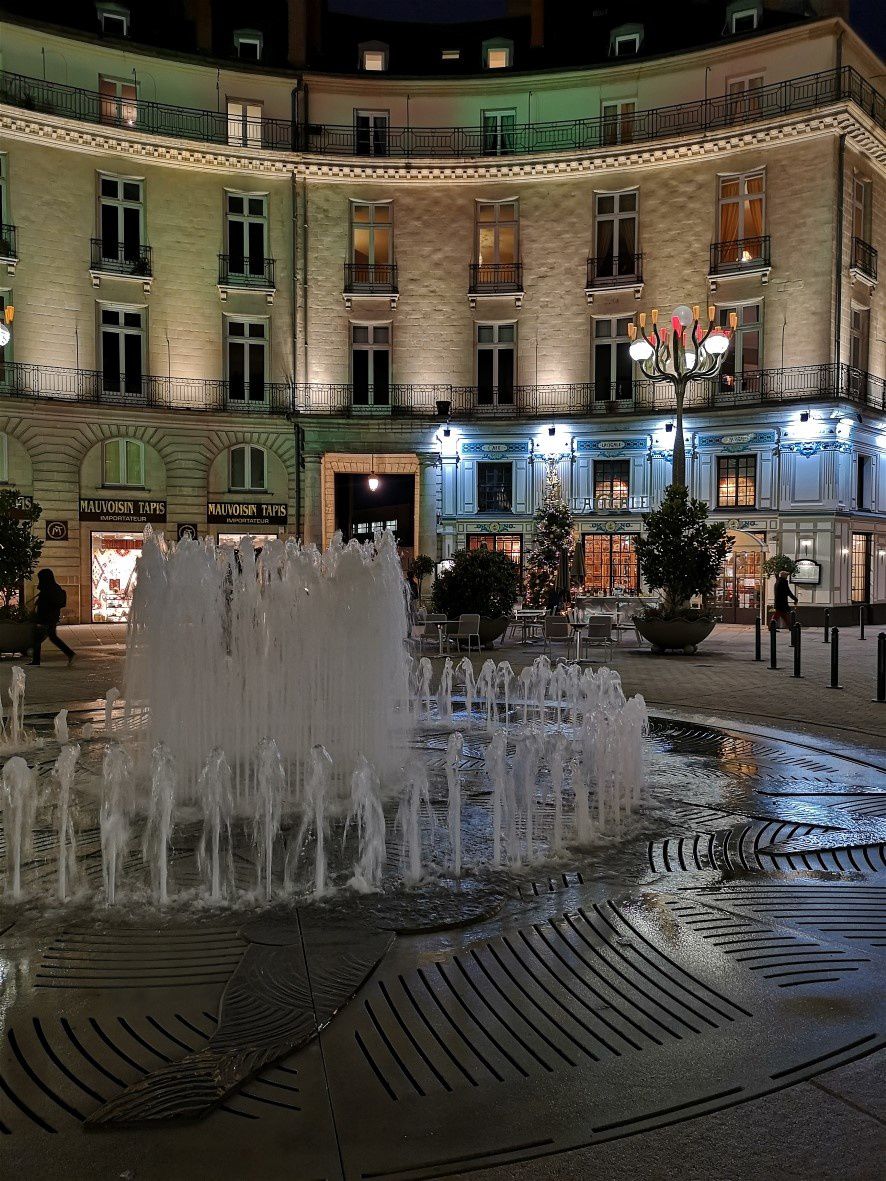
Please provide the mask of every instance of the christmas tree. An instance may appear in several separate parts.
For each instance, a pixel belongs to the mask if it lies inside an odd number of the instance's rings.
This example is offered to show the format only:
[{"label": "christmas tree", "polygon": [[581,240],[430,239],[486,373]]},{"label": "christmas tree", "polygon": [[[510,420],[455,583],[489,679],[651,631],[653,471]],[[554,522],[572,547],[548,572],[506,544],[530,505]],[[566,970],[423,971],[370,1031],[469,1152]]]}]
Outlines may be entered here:
[{"label": "christmas tree", "polygon": [[565,580],[560,586],[566,596],[568,592],[568,579],[569,559],[573,546],[573,516],[563,496],[560,482],[555,465],[549,464],[546,476],[546,487],[543,503],[535,516],[535,531],[533,545],[526,562],[526,596],[531,606],[542,608],[547,606],[549,592],[557,585],[558,577],[562,569]]}]

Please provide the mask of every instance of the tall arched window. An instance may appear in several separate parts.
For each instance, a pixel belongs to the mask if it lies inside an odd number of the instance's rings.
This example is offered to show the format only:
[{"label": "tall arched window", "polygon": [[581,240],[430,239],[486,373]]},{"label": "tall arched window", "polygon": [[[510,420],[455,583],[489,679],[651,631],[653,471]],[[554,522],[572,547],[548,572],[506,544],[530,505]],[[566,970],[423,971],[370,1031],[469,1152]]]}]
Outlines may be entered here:
[{"label": "tall arched window", "polygon": [[102,484],[108,487],[132,487],[141,488],[145,486],[144,444],[140,441],[126,438],[118,438],[105,441],[103,445],[103,469]]},{"label": "tall arched window", "polygon": [[266,459],[265,450],[261,447],[249,444],[244,444],[230,448],[230,491],[264,491],[266,486]]}]

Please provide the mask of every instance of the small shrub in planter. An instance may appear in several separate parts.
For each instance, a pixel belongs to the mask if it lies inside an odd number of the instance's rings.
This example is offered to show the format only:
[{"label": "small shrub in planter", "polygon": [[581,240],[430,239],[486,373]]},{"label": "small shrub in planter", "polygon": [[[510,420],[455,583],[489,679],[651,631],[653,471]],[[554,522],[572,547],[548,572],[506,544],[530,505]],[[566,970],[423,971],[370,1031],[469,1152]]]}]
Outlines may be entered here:
[{"label": "small shrub in planter", "polygon": [[30,579],[37,564],[43,547],[43,541],[34,536],[32,527],[43,511],[35,501],[23,509],[19,502],[19,491],[10,486],[0,490],[0,618],[20,620],[27,617],[23,604],[13,606],[13,601],[22,588],[25,581]]},{"label": "small shrub in planter", "polygon": [[797,568],[797,562],[793,559],[781,553],[777,553],[776,555],[766,558],[762,564],[762,573],[764,577],[777,577],[781,570],[787,570],[789,577],[793,576]]},{"label": "small shrub in planter", "polygon": [[448,620],[456,619],[462,614],[479,614],[481,618],[494,619],[509,617],[518,594],[519,572],[511,558],[502,553],[482,548],[474,550],[459,550],[452,556],[452,565],[437,576],[432,593],[432,607],[435,613],[445,614]]}]

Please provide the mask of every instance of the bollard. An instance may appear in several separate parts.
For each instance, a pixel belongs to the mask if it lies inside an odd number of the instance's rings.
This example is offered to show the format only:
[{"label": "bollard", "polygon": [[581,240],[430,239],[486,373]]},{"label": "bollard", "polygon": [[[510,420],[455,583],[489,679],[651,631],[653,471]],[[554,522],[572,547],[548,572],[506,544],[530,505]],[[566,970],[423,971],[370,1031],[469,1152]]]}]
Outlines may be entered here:
[{"label": "bollard", "polygon": [[790,638],[790,646],[794,648],[794,632],[797,622],[797,613],[795,609],[790,610],[790,626],[789,630]]},{"label": "bollard", "polygon": [[777,628],[775,618],[769,623],[770,637],[770,661],[769,670],[777,670]]},{"label": "bollard", "polygon": [[759,663],[762,659],[761,644],[762,629],[759,614],[755,619],[755,661]]},{"label": "bollard", "polygon": [[876,695],[876,702],[881,703],[886,702],[886,632],[882,632],[878,634],[877,649]]},{"label": "bollard", "polygon": [[839,682],[839,627],[833,627],[831,634],[831,675],[829,688],[834,689],[841,689]]},{"label": "bollard", "polygon": [[801,647],[802,629],[801,625],[798,621],[794,626],[793,631],[793,677],[797,679],[801,679]]},{"label": "bollard", "polygon": [[865,617],[866,609],[865,604],[860,604],[859,609],[859,633],[858,640],[865,640]]},{"label": "bollard", "polygon": [[824,612],[824,632],[823,643],[829,644],[830,640],[830,609],[826,608]]}]

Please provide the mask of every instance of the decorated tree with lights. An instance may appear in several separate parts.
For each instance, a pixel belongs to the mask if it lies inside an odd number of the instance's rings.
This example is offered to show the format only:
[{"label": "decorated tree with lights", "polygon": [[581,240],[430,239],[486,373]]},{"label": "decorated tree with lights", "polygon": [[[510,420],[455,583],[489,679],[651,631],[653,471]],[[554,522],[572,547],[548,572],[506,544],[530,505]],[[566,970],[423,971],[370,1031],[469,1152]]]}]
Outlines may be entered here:
[{"label": "decorated tree with lights", "polygon": [[[568,579],[568,561],[573,545],[573,533],[574,519],[567,503],[563,497],[560,481],[554,464],[549,464],[546,476],[546,488],[543,502],[535,516],[535,532],[532,546],[526,562],[526,598],[533,607],[546,607],[550,591],[556,586],[561,573]],[[563,584],[564,592],[569,588]]]}]

